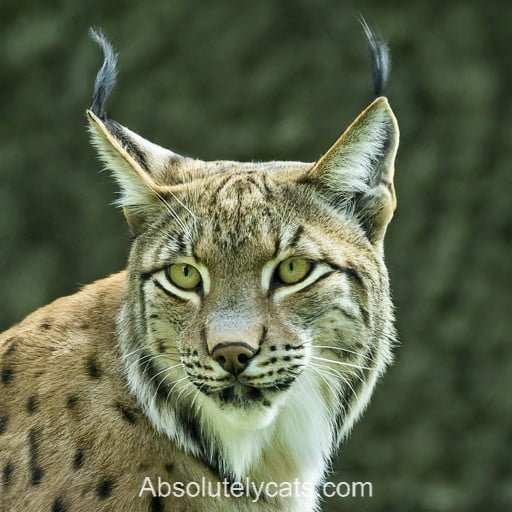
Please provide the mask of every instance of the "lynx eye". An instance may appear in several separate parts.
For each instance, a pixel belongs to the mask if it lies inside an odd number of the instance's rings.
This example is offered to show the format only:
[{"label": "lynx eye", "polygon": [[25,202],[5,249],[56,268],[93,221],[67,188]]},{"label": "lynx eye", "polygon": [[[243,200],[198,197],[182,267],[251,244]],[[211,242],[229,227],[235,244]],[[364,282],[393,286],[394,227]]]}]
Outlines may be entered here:
[{"label": "lynx eye", "polygon": [[201,273],[193,266],[186,263],[176,263],[167,268],[166,273],[169,280],[175,285],[180,288],[188,290],[196,288],[201,283]]},{"label": "lynx eye", "polygon": [[306,259],[298,257],[290,257],[280,263],[278,267],[278,276],[281,281],[286,284],[295,284],[302,280],[308,275],[312,265],[310,261]]}]

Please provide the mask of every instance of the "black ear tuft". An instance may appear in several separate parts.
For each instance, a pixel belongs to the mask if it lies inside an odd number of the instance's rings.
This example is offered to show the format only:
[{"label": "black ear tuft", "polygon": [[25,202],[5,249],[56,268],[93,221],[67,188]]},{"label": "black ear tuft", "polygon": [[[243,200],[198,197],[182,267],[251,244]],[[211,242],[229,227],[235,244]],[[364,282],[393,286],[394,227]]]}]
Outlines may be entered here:
[{"label": "black ear tuft", "polygon": [[363,28],[366,37],[368,41],[370,55],[372,76],[374,88],[374,93],[376,97],[384,95],[391,68],[391,61],[389,49],[383,39],[377,34],[373,32],[361,14],[358,18]]},{"label": "black ear tuft", "polygon": [[95,115],[101,119],[105,119],[105,104],[116,82],[117,70],[117,56],[111,44],[106,38],[100,29],[90,27],[90,37],[103,49],[104,59],[103,63],[97,74],[95,81],[92,102],[90,109]]}]

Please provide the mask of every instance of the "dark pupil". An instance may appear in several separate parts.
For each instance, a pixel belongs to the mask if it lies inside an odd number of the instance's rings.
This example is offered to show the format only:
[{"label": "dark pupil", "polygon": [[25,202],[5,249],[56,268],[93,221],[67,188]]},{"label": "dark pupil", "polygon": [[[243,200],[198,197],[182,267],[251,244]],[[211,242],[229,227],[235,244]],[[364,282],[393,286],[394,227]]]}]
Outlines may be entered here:
[{"label": "dark pupil", "polygon": [[185,277],[188,277],[190,270],[189,271],[189,267],[188,265],[183,267],[183,273]]},{"label": "dark pupil", "polygon": [[295,271],[294,270],[294,265],[293,261],[290,261],[288,265],[290,273],[291,272]]}]

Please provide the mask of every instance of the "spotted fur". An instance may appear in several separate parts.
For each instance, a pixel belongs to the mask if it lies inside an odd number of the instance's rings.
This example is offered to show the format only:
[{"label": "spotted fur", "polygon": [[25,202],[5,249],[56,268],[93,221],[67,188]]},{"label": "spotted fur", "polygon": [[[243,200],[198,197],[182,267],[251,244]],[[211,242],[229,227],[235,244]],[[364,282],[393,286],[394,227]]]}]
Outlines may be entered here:
[{"label": "spotted fur", "polygon": [[[361,113],[334,145],[315,163],[287,162],[244,163],[225,161],[206,162],[182,156],[153,144],[105,116],[105,102],[115,78],[115,57],[111,45],[99,33],[94,35],[105,51],[105,61],[97,77],[92,107],[87,113],[93,144],[121,187],[120,203],[134,236],[127,269],[37,311],[0,336],[0,506],[1,510],[106,511],[271,511],[310,512],[319,508],[318,496],[295,498],[230,499],[138,497],[145,477],[176,482],[238,480],[321,483],[336,448],[367,405],[375,383],[390,362],[395,335],[387,270],[383,258],[383,239],[397,202],[393,186],[394,160],[398,143],[398,126],[386,98],[380,97]],[[211,345],[226,341],[249,342],[259,348],[245,370],[236,378],[211,357]],[[309,259],[312,269],[302,282],[288,286],[276,280],[276,266],[290,255]],[[165,269],[177,261],[193,264],[202,275],[202,288],[191,291],[179,289],[168,279]]]}]

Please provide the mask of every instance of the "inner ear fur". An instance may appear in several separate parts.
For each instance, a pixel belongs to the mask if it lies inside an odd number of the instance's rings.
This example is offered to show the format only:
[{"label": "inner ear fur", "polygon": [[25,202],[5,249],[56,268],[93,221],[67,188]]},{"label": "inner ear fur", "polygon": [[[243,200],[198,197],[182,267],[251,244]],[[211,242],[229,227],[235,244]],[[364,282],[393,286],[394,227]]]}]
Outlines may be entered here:
[{"label": "inner ear fur", "polygon": [[160,167],[164,166],[168,159],[176,156],[172,152],[151,143],[117,123],[108,119],[101,119],[89,109],[87,113],[92,141],[98,152],[99,156],[106,168],[110,170],[120,189],[120,195],[116,203],[121,206],[127,221],[134,232],[138,231],[145,220],[161,207],[161,198],[167,191],[166,187],[159,184],[155,178],[158,174]]},{"label": "inner ear fur", "polygon": [[399,142],[399,131],[396,119],[387,99],[380,96],[360,114],[333,145],[328,149],[307,174],[304,179],[313,184],[332,206],[350,214],[357,218],[371,242],[376,245],[382,242],[388,225],[396,207],[396,195],[393,182],[394,172],[394,164]]}]

